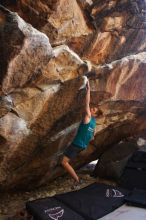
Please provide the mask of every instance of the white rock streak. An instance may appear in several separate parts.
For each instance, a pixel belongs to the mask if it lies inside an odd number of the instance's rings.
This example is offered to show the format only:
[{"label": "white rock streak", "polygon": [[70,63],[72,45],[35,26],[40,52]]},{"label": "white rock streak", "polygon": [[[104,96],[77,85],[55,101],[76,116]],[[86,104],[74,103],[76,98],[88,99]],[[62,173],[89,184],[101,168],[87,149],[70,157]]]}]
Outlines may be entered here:
[{"label": "white rock streak", "polygon": [[69,133],[77,128],[79,124],[79,123],[80,122],[76,123],[66,128],[60,132],[57,133],[57,134],[50,138],[50,142],[56,141],[56,140],[64,135],[70,134]]}]

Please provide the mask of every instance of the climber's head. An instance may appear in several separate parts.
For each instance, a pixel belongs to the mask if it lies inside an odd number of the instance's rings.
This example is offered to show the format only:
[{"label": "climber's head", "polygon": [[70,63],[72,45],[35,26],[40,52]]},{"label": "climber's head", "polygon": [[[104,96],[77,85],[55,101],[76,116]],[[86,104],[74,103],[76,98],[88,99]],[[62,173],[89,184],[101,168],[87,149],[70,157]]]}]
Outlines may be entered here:
[{"label": "climber's head", "polygon": [[99,106],[92,104],[91,103],[90,108],[91,116],[96,117],[102,114],[102,112],[99,108]]}]

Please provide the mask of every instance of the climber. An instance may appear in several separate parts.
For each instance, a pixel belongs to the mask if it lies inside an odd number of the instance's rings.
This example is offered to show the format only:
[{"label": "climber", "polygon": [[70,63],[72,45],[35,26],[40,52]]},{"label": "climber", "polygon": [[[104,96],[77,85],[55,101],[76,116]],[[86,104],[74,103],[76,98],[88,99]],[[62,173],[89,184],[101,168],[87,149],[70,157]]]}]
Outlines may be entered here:
[{"label": "climber", "polygon": [[98,112],[98,108],[96,107],[90,107],[90,87],[88,79],[86,81],[86,90],[85,109],[85,115],[82,120],[80,124],[76,135],[71,144],[65,151],[61,163],[62,165],[65,169],[72,177],[74,179],[78,182],[79,182],[79,178],[72,166],[69,164],[70,160],[76,157],[82,150],[86,149],[90,141],[93,137],[94,131],[96,125],[96,121],[95,117],[96,117]]}]

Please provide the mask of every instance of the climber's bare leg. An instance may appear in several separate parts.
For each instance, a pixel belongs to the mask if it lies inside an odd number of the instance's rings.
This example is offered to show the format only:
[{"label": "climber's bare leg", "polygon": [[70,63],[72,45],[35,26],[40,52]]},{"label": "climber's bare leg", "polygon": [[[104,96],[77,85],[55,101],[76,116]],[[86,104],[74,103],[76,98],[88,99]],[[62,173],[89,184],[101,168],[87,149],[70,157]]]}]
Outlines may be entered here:
[{"label": "climber's bare leg", "polygon": [[72,166],[69,164],[70,160],[68,157],[64,156],[61,163],[62,165],[65,169],[71,176],[71,177],[77,181],[78,182],[79,182],[79,178],[76,173]]}]

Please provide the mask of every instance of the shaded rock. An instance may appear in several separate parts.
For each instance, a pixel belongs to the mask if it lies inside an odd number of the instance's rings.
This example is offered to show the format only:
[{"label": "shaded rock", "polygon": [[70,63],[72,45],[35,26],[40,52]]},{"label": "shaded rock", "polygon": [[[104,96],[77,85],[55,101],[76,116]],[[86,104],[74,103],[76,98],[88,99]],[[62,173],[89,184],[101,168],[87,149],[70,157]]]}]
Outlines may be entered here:
[{"label": "shaded rock", "polygon": [[123,57],[131,54],[140,52],[145,51],[146,46],[145,41],[145,5],[144,1],[114,1],[109,1],[94,1],[93,5],[90,8],[90,13],[95,29],[97,30],[93,36],[92,40],[84,49],[83,57],[92,61],[97,64],[104,63],[109,63],[114,60],[119,59]]},{"label": "shaded rock", "polygon": [[104,153],[101,156],[98,163],[97,164],[94,171],[94,175],[100,177],[108,179],[119,179],[121,176],[126,165],[128,160],[132,155],[138,148],[137,144],[133,142],[134,143],[126,142],[120,143],[111,147]]}]

